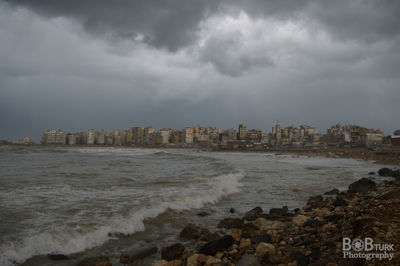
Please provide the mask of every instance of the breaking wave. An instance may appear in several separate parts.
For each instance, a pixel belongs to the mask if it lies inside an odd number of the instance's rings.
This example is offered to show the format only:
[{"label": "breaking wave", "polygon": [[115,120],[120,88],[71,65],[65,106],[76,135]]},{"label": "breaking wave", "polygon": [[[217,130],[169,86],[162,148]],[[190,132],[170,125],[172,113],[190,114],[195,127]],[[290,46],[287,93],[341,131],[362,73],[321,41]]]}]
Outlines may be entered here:
[{"label": "breaking wave", "polygon": [[217,202],[223,197],[240,191],[241,184],[240,181],[245,175],[244,171],[238,171],[233,173],[218,175],[208,180],[206,184],[208,188],[206,191],[197,191],[194,186],[183,189],[179,195],[172,196],[162,201],[135,211],[132,210],[127,216],[117,215],[106,223],[88,228],[60,228],[56,231],[50,232],[45,232],[30,236],[19,242],[10,242],[1,244],[0,249],[0,265],[10,265],[23,262],[29,258],[37,255],[54,254],[70,254],[80,252],[100,245],[113,238],[112,234],[132,234],[136,232],[145,230],[145,226],[144,221],[158,216],[169,209],[179,211],[201,208],[207,204],[212,204]]}]

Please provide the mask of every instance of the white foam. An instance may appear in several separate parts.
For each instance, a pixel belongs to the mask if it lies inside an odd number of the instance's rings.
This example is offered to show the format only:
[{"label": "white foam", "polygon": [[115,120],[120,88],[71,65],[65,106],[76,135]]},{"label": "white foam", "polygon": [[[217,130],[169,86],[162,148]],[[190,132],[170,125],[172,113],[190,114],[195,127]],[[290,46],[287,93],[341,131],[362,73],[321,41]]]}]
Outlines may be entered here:
[{"label": "white foam", "polygon": [[22,242],[10,242],[0,245],[0,265],[11,265],[17,263],[21,263],[32,256],[52,253],[65,254],[70,254],[83,251],[90,248],[97,246],[111,239],[110,233],[114,233],[131,234],[136,232],[145,230],[144,219],[154,218],[166,211],[167,209],[178,210],[186,210],[203,207],[206,204],[216,202],[225,196],[238,192],[241,185],[240,179],[244,177],[244,171],[216,176],[207,182],[208,189],[204,192],[200,192],[194,187],[184,189],[181,193],[170,198],[137,211],[133,211],[127,216],[117,216],[110,220],[105,224],[89,229],[70,229],[62,228],[57,232],[45,232],[25,238]]}]

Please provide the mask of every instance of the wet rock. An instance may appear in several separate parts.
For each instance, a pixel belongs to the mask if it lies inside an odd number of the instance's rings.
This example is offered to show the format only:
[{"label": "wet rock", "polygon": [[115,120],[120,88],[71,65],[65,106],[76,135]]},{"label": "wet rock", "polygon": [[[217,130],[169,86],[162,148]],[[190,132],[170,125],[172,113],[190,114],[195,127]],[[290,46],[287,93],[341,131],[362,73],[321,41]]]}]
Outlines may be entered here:
[{"label": "wet rock", "polygon": [[197,213],[197,216],[202,217],[209,216],[210,214],[211,213],[204,212],[201,212]]},{"label": "wet rock", "polygon": [[324,193],[324,195],[337,195],[339,192],[339,190],[335,188],[336,189],[333,189]]},{"label": "wet rock", "polygon": [[183,240],[199,239],[201,233],[201,229],[199,227],[189,224],[191,225],[187,225],[180,233],[179,238]]},{"label": "wet rock", "polygon": [[252,221],[258,218],[263,212],[262,208],[260,207],[256,207],[251,210],[247,212],[246,213],[244,217],[244,219],[249,220],[247,221]]},{"label": "wet rock", "polygon": [[302,226],[308,219],[308,217],[300,214],[294,217],[293,218],[293,224],[298,226]]},{"label": "wet rock", "polygon": [[209,232],[210,233],[207,233],[203,235],[200,237],[200,241],[202,241],[207,242],[220,237],[221,236],[217,233],[213,233]]},{"label": "wet rock", "polygon": [[178,243],[175,244],[167,247],[164,247],[161,251],[161,256],[163,260],[171,261],[172,260],[178,259],[182,255],[184,251],[184,247],[182,244]]},{"label": "wet rock", "polygon": [[173,261],[169,261],[165,266],[182,266],[183,264],[181,260],[171,260]]},{"label": "wet rock", "polygon": [[231,236],[232,236],[235,242],[239,242],[241,238],[242,234],[242,230],[238,229],[239,230],[235,230],[231,232]]},{"label": "wet rock", "polygon": [[244,220],[243,219],[235,218],[226,218],[222,220],[221,220],[218,225],[217,227],[219,228],[232,229],[236,228],[240,229],[243,228],[244,224]]},{"label": "wet rock", "polygon": [[374,191],[377,189],[376,186],[375,182],[366,178],[363,178],[349,185],[348,190],[349,193],[365,193],[369,191]]},{"label": "wet rock", "polygon": [[333,203],[332,202],[333,206],[337,207],[341,206],[345,207],[349,205],[348,204],[347,201],[339,197],[337,197],[335,201]]},{"label": "wet rock", "polygon": [[283,208],[271,208],[269,212],[270,215],[280,215],[282,216],[287,214],[288,212],[288,207],[286,206],[281,207]]},{"label": "wet rock", "polygon": [[65,255],[61,254],[50,254],[46,256],[51,260],[69,260],[69,257]]},{"label": "wet rock", "polygon": [[229,212],[233,214],[234,212],[235,214],[235,209],[234,208],[230,208]]},{"label": "wet rock", "polygon": [[382,176],[387,177],[392,176],[393,172],[391,169],[387,168],[380,168],[378,172],[379,176]]},{"label": "wet rock", "polygon": [[204,265],[206,261],[207,257],[206,255],[202,254],[196,254],[198,253],[191,255],[187,260],[187,266],[195,266]]},{"label": "wet rock", "polygon": [[100,264],[107,265],[108,262],[110,266],[111,264],[111,262],[109,258],[104,256],[99,256],[101,257],[95,257],[89,258],[77,264],[77,266],[95,266]]},{"label": "wet rock", "polygon": [[230,246],[234,243],[234,240],[232,236],[228,235],[221,237],[208,242],[200,248],[198,253],[208,255],[214,255],[219,251],[221,251]]},{"label": "wet rock", "polygon": [[302,252],[298,251],[293,251],[290,255],[291,258],[297,262],[297,265],[301,266],[305,266],[309,265],[310,259],[309,261],[309,257],[303,254]]},{"label": "wet rock", "polygon": [[260,258],[262,258],[266,255],[270,257],[275,255],[276,250],[275,249],[274,245],[273,245],[269,243],[261,243],[257,246],[255,255]]},{"label": "wet rock", "polygon": [[368,175],[375,175],[375,172],[369,172]]},{"label": "wet rock", "polygon": [[271,243],[271,236],[267,234],[263,235],[261,235],[255,236],[251,238],[251,243],[255,244],[264,243]]}]

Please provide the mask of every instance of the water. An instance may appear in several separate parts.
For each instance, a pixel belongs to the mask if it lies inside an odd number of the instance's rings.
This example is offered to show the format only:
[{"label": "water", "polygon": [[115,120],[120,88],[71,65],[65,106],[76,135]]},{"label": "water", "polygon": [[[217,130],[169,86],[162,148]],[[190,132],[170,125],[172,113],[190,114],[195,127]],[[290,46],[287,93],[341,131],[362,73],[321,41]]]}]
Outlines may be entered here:
[{"label": "water", "polygon": [[[370,162],[345,159],[311,158],[260,153],[213,153],[168,149],[164,150],[152,149],[81,147],[20,147],[2,146],[0,152],[0,265],[11,265],[23,263],[27,265],[73,265],[84,257],[103,255],[111,256],[115,262],[121,252],[133,252],[151,245],[164,246],[174,242],[181,229],[189,222],[214,229],[218,220],[231,215],[228,210],[234,207],[239,215],[256,206],[266,209],[287,205],[291,208],[302,207],[310,195],[322,193],[333,188],[344,189],[352,182],[381,167]],[[47,260],[46,254],[70,254],[71,260],[60,262]],[[201,210],[212,214],[201,218],[195,214]]]}]

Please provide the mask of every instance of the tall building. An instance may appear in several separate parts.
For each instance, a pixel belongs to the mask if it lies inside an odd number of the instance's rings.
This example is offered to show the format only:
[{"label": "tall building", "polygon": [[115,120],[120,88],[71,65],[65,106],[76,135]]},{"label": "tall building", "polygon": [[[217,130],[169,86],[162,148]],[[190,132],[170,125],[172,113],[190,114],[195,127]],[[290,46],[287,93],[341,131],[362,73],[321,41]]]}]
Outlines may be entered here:
[{"label": "tall building", "polygon": [[193,128],[187,128],[183,129],[183,131],[182,138],[184,143],[187,144],[192,144],[193,142]]},{"label": "tall building", "polygon": [[133,134],[133,141],[132,139],[133,144],[142,145],[144,144],[144,128],[140,126],[138,127],[136,127],[132,128]]},{"label": "tall building", "polygon": [[155,129],[151,127],[148,127],[144,129],[144,140],[146,145],[154,145],[155,143]]},{"label": "tall building", "polygon": [[246,126],[245,126],[241,124],[239,124],[238,131],[238,138],[236,139],[241,140],[245,140],[246,138],[247,129]]},{"label": "tall building", "polygon": [[42,139],[41,143],[44,144],[51,144],[64,145],[66,144],[67,136],[66,132],[59,130],[45,130],[42,135]]}]

